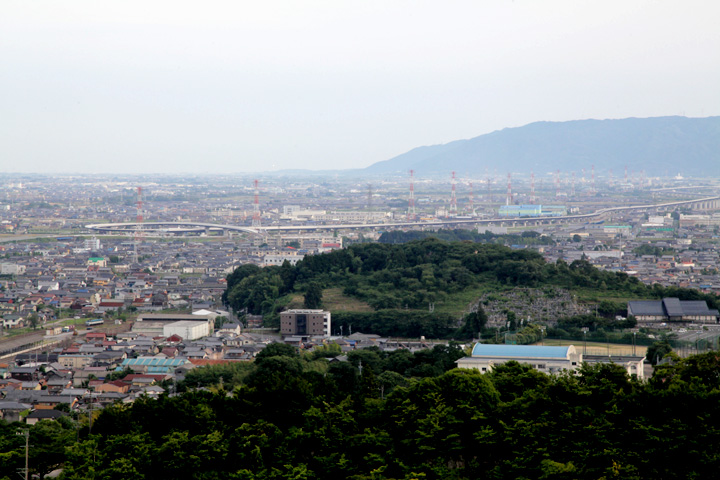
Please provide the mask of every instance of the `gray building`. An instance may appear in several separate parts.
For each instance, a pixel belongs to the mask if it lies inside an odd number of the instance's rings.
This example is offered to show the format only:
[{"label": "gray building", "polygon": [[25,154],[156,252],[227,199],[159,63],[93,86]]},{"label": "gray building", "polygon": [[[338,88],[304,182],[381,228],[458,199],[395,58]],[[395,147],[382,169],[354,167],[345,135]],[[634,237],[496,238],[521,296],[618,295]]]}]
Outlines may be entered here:
[{"label": "gray building", "polygon": [[665,298],[661,300],[641,301],[628,301],[628,316],[633,315],[639,323],[644,324],[652,323],[673,322],[714,323],[718,323],[718,319],[719,315],[718,310],[709,309],[705,301],[685,300],[680,300],[677,298]]}]

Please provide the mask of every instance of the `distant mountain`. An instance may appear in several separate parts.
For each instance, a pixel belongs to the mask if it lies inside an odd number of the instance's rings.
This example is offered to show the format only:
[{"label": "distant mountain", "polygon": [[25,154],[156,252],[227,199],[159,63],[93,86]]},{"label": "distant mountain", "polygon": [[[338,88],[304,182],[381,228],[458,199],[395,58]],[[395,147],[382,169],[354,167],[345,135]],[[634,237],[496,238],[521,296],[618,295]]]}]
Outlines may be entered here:
[{"label": "distant mountain", "polygon": [[444,173],[454,170],[460,174],[485,174],[486,168],[491,172],[549,172],[559,169],[563,172],[589,170],[592,164],[600,176],[612,169],[617,179],[624,173],[625,166],[634,171],[644,170],[647,176],[671,174],[720,176],[720,117],[692,118],[674,116],[672,117],[634,118],[607,120],[582,120],[562,122],[539,122],[516,128],[509,128],[465,140],[458,140],[447,144],[419,147],[391,159],[375,163],[364,170],[367,174],[399,173],[414,169],[417,175]]}]

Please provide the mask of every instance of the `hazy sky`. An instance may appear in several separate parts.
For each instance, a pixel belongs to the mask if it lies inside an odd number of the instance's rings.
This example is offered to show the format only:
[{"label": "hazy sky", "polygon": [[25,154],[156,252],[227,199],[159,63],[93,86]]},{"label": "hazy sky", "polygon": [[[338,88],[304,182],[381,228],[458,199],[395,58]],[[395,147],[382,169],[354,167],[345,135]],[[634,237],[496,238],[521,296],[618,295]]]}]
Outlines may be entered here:
[{"label": "hazy sky", "polygon": [[289,168],[325,169],[363,167],[419,146],[442,143],[541,120],[641,117],[671,115],[705,116],[720,115],[720,2],[716,0],[602,0],[342,1],[257,1],[3,0],[0,4],[0,172],[242,172]]}]

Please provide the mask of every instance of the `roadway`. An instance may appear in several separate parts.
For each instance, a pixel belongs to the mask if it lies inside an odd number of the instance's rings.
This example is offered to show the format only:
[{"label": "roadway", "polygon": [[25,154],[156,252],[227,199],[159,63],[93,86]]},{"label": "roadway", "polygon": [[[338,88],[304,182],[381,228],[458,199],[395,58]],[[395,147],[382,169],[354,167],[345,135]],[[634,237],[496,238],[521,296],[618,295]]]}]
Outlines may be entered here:
[{"label": "roadway", "polygon": [[412,221],[389,223],[344,224],[302,225],[268,226],[248,227],[244,226],[195,222],[141,222],[93,224],[86,225],[86,229],[104,232],[122,232],[131,233],[142,231],[147,233],[154,230],[164,230],[159,227],[183,227],[213,229],[219,229],[227,231],[236,231],[260,235],[266,233],[284,231],[299,231],[376,228],[380,229],[419,226],[447,226],[472,224],[477,225],[501,225],[509,223],[513,226],[524,225],[535,225],[589,222],[593,220],[602,219],[613,213],[647,210],[652,209],[663,209],[697,203],[713,202],[720,203],[720,196],[716,196],[656,204],[635,205],[604,208],[591,213],[586,214],[546,217],[516,217],[481,219],[476,218],[466,219],[450,219],[431,221]]}]

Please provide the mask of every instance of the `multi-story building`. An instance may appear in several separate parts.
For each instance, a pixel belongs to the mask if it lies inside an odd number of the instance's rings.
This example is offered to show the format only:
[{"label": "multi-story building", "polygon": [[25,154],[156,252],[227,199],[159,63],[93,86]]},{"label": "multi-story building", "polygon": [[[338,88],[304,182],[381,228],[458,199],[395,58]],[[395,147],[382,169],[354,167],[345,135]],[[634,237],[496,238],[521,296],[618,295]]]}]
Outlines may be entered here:
[{"label": "multi-story building", "polygon": [[331,328],[331,313],[323,310],[307,309],[296,309],[284,311],[280,315],[280,331],[282,335],[289,336],[330,336]]}]

